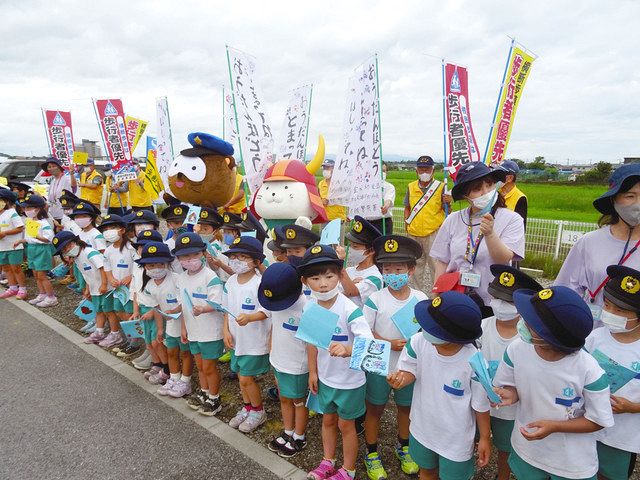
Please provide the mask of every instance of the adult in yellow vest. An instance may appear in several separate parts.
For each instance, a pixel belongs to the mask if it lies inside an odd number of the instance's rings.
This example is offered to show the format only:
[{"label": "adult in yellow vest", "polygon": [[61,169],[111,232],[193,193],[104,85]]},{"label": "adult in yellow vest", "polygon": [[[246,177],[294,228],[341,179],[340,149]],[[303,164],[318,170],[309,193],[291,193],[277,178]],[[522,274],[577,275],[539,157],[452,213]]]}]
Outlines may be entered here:
[{"label": "adult in yellow vest", "polygon": [[107,178],[105,183],[107,190],[107,197],[104,206],[110,215],[115,214],[120,216],[124,216],[127,209],[129,199],[128,198],[128,182],[114,182],[110,165],[105,173]]},{"label": "adult in yellow vest", "polygon": [[329,221],[336,219],[346,220],[346,207],[341,205],[329,205],[328,195],[330,186],[331,178],[335,164],[335,161],[330,159],[325,159],[322,166],[323,179],[318,184],[319,195],[325,208],[326,214]]},{"label": "adult in yellow vest", "polygon": [[245,188],[244,181],[244,177],[240,173],[236,173],[236,183],[234,192],[233,196],[226,204],[219,208],[219,213],[228,212],[238,214],[242,213],[246,208]]},{"label": "adult in yellow vest", "polygon": [[507,208],[519,214],[523,219],[526,229],[526,224],[528,209],[528,203],[526,195],[516,186],[516,180],[520,170],[518,165],[515,161],[507,160],[501,164],[499,168],[506,171],[506,180],[500,191],[505,201]]},{"label": "adult in yellow vest", "polygon": [[144,188],[145,174],[141,169],[138,163],[135,164],[136,169],[137,179],[129,181],[128,190],[129,188],[129,199],[130,205],[133,211],[146,210],[153,211],[152,202],[150,195]]},{"label": "adult in yellow vest", "polygon": [[[434,162],[431,156],[420,156],[416,163],[416,172],[418,179],[408,185],[404,200],[404,215],[406,230],[409,236],[421,245],[424,253],[421,258],[417,260],[416,269],[411,281],[411,286],[426,293],[430,293],[432,287],[436,264],[429,254],[437,233],[445,218],[444,204],[450,202],[450,196],[445,194],[444,183],[433,178],[434,168]],[[428,269],[430,276],[425,275]]]},{"label": "adult in yellow vest", "polygon": [[96,171],[94,159],[88,157],[87,163],[80,177],[78,185],[80,188],[80,198],[85,201],[90,203],[99,209],[103,194],[103,178],[99,171]]}]

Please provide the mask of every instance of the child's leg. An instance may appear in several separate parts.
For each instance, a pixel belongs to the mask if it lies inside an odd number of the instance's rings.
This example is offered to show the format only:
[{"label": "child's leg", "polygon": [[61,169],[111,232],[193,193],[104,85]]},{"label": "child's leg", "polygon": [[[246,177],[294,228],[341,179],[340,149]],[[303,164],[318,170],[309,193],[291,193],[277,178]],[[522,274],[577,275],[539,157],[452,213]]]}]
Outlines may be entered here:
[{"label": "child's leg", "polygon": [[[330,460],[335,460],[336,456],[336,450],[338,431],[338,415],[334,413],[335,414],[324,414],[322,420],[322,432],[323,454],[324,458]],[[354,427],[354,434],[355,432],[355,425]]]},{"label": "child's leg", "polygon": [[13,286],[17,286],[17,280],[15,275],[14,270],[12,265],[7,264],[3,266],[3,270],[5,273],[7,277],[9,287]]},{"label": "child's leg", "polygon": [[293,399],[293,405],[295,409],[295,424],[294,431],[296,435],[301,436],[305,435],[309,414],[308,410],[305,404],[305,398],[299,399]]},{"label": "child's leg", "polygon": [[207,378],[203,371],[203,363],[202,359],[201,354],[195,354],[194,356],[196,365],[198,369],[199,375],[199,380],[200,386],[202,390],[208,392],[209,388]]},{"label": "child's leg", "polygon": [[104,312],[97,312],[96,315],[95,319],[96,323],[96,328],[99,329],[104,329],[104,328],[106,321],[106,316]]},{"label": "child's leg", "polygon": [[340,418],[338,420],[338,427],[342,435],[343,451],[343,465],[346,470],[350,471],[354,471],[356,467],[356,462],[358,451],[358,440],[355,425],[355,420],[348,420]]},{"label": "child's leg", "polygon": [[111,332],[119,332],[120,328],[120,321],[118,315],[114,312],[108,312],[106,314],[109,324]]},{"label": "child's leg", "polygon": [[161,364],[166,365],[168,361],[167,352],[166,348],[163,343],[159,341],[157,339],[153,341],[153,347],[158,357]]},{"label": "child's leg", "polygon": [[39,291],[44,292],[47,296],[51,297],[55,296],[55,294],[51,282],[47,276],[47,272],[43,271],[36,272],[40,279],[40,284],[38,285]]},{"label": "child's leg", "polygon": [[180,352],[180,356],[182,364],[182,377],[191,377],[193,372],[193,356],[189,350],[185,350]]},{"label": "child's leg", "polygon": [[397,406],[397,415],[398,431],[398,435],[399,439],[406,440],[408,443],[409,436],[410,414],[410,406]]},{"label": "child's leg", "polygon": [[36,284],[38,291],[39,294],[43,294],[45,293],[44,286],[42,282],[41,273],[40,271],[35,271],[34,269],[33,273]]},{"label": "child's leg", "polygon": [[20,288],[26,288],[26,280],[25,275],[22,269],[20,264],[16,264],[18,265],[11,265],[10,267],[12,268],[15,279],[17,283]]},{"label": "child's leg", "polygon": [[438,469],[426,469],[420,468],[419,476],[419,480],[438,480]]},{"label": "child's leg", "polygon": [[179,363],[180,349],[178,348],[168,348],[167,351],[167,362],[169,366],[169,370],[171,374],[180,374],[180,361]]},{"label": "child's leg", "polygon": [[[367,410],[366,408],[365,429],[365,440],[367,445],[368,453],[372,453],[373,451],[377,451],[377,446],[379,431],[380,419],[385,409],[385,405],[376,405],[366,402]],[[399,420],[399,414],[398,416],[398,422]]]},{"label": "child's leg", "polygon": [[241,388],[243,392],[243,399],[245,399],[245,403],[247,403],[245,397],[246,392],[246,397],[251,404],[252,407],[259,407],[262,405],[262,401],[261,392],[259,386],[255,380],[255,377],[249,376],[244,376],[239,374],[238,376]]},{"label": "child's leg", "polygon": [[295,421],[296,417],[295,413],[295,408],[292,399],[286,398],[280,395],[280,405],[283,424],[285,432],[290,432],[294,430],[295,426]]},{"label": "child's leg", "polygon": [[207,377],[207,382],[209,389],[210,395],[215,396],[219,395],[220,387],[220,377],[218,367],[218,360],[202,359],[202,374]]},{"label": "child's leg", "polygon": [[511,470],[509,464],[508,465],[509,452],[502,451],[498,450],[497,455],[497,461],[498,471],[497,480],[509,480],[511,474]]}]

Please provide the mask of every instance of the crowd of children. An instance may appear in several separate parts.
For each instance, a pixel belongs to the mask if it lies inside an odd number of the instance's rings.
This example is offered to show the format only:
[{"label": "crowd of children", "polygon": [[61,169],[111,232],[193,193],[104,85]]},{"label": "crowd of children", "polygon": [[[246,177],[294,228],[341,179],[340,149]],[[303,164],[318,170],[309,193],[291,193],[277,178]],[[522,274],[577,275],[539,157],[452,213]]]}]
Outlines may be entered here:
[{"label": "crowd of children", "polygon": [[[112,349],[121,356],[142,352],[134,362],[160,395],[182,398],[202,415],[212,416],[222,411],[220,363],[228,355],[239,386],[238,411],[228,425],[248,434],[267,421],[258,377],[272,370],[276,379],[283,431],[269,442],[268,449],[287,459],[305,449],[309,394],[316,397],[322,417],[322,461],[308,473],[308,479],[354,479],[360,443],[356,427],[363,419],[366,476],[373,480],[389,478],[378,450],[381,417],[392,394],[396,405],[397,437],[393,439],[396,458],[403,473],[425,479],[468,479],[489,462],[492,447],[498,451],[498,479],[554,479],[628,479],[640,446],[640,272],[624,266],[609,266],[601,321],[604,326],[595,329],[591,311],[579,295],[564,286],[545,288],[516,268],[494,264],[488,290],[493,315],[485,318],[474,298],[454,290],[435,295],[410,288],[408,283],[423,252],[419,243],[402,235],[384,235],[364,219],[356,216],[346,237],[347,245],[320,245],[317,233],[300,225],[278,226],[266,241],[250,212],[241,216],[203,207],[195,228],[185,224],[188,205],[170,205],[161,213],[170,236],[160,234],[160,219],[148,210],[105,216],[66,190],[61,198],[64,229],[54,234],[45,199],[34,193],[18,202],[15,192],[0,188],[0,263],[8,284],[0,298],[17,297],[43,309],[57,304],[50,277],[56,255],[69,268],[70,280],[95,309],[95,322],[86,326],[86,342]],[[357,336],[390,342],[389,376],[349,368],[353,342]],[[337,319],[328,349],[301,341],[296,334],[305,313],[313,303]],[[492,402],[468,360],[480,350],[495,388]],[[420,331],[406,337],[395,320],[396,313],[411,305]],[[121,334],[120,322],[140,320],[144,333],[144,345]],[[21,264],[26,259],[36,281],[38,292],[28,292]],[[192,390],[194,364],[198,374],[198,386]]]}]

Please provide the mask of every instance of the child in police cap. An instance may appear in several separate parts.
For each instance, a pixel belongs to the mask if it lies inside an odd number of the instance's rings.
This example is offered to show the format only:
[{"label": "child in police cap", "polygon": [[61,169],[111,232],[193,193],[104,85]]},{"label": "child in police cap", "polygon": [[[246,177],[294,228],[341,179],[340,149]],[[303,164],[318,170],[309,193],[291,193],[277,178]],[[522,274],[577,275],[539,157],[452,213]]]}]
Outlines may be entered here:
[{"label": "child in police cap", "polygon": [[595,436],[590,433],[613,425],[613,417],[609,400],[609,387],[606,375],[595,359],[584,350],[585,340],[592,329],[593,321],[590,309],[578,294],[563,285],[539,291],[519,290],[513,294],[514,303],[521,317],[518,324],[520,338],[508,346],[494,378],[495,390],[502,399],[500,406],[516,405],[515,423],[511,437],[512,452],[509,457],[510,468],[518,479],[594,479],[598,468]]},{"label": "child in police cap", "polygon": [[279,397],[284,428],[283,432],[271,441],[268,448],[286,458],[293,457],[306,446],[305,432],[308,418],[308,411],[305,405],[308,389],[308,362],[305,343],[295,337],[303,310],[307,302],[306,296],[302,294],[302,284],[295,268],[287,263],[275,263],[265,270],[258,291],[258,302],[268,313],[271,319],[271,348],[269,358],[279,389]]},{"label": "child in police cap", "polygon": [[[375,254],[375,263],[381,266],[383,281],[387,286],[381,290],[373,292],[365,302],[363,309],[364,315],[376,338],[389,341],[392,349],[389,367],[391,371],[395,370],[401,352],[407,342],[391,317],[411,302],[426,300],[427,296],[421,291],[410,288],[408,283],[415,270],[416,262],[424,253],[420,244],[410,238],[398,235],[379,236],[373,243]],[[365,464],[369,478],[388,478],[379,456],[377,445],[380,420],[392,390],[385,378],[379,375],[367,373],[367,409],[365,425],[365,438],[367,446],[367,454]],[[398,437],[395,449],[396,456],[400,461],[402,471],[406,474],[418,474],[418,467],[408,454],[409,434],[409,417],[413,391],[413,383],[401,389],[392,391],[397,408]]]},{"label": "child in police cap", "polygon": [[270,322],[263,308],[259,305],[257,297],[261,278],[257,270],[264,258],[261,243],[254,237],[237,237],[224,254],[229,257],[229,265],[235,273],[228,280],[224,287],[223,304],[229,313],[225,314],[224,325],[224,338],[226,348],[232,349],[231,368],[238,376],[244,405],[230,421],[229,425],[245,433],[253,431],[266,421],[266,414],[264,410],[260,388],[256,381],[256,377],[269,371],[269,342]]},{"label": "child in police cap", "polygon": [[[599,475],[610,480],[628,479],[633,470],[636,453],[640,451],[640,340],[640,271],[624,266],[612,265],[607,268],[608,280],[604,288],[604,304],[600,319],[605,325],[596,329],[586,338],[585,349],[593,355],[604,370],[612,375],[610,400],[612,405],[615,425],[596,432],[599,468]],[[625,368],[626,378],[618,381],[613,373]]]},{"label": "child in police cap", "polygon": [[[518,338],[517,322],[521,319],[513,302],[513,293],[519,289],[529,289],[537,292],[543,288],[539,283],[521,271],[513,267],[499,264],[494,264],[489,268],[494,278],[488,286],[488,292],[491,296],[490,304],[494,315],[483,319],[482,326],[483,333],[479,341],[484,358],[489,362],[489,374],[493,377],[508,345]],[[498,451],[498,480],[508,480],[510,476],[510,469],[508,463],[508,459],[511,448],[510,440],[515,417],[515,406],[491,408],[490,414],[492,437],[493,443]]]},{"label": "child in police cap", "polygon": [[420,466],[420,479],[471,479],[474,473],[473,455],[476,426],[479,433],[478,452],[478,466],[483,467],[488,463],[491,447],[489,413],[490,407],[486,392],[475,378],[468,360],[477,350],[473,343],[480,337],[482,315],[479,307],[471,298],[458,292],[445,292],[431,300],[424,300],[415,305],[414,314],[423,331],[414,334],[405,346],[398,362],[398,370],[388,376],[389,383],[393,389],[400,389],[415,381],[411,414],[409,452],[414,461]]},{"label": "child in police cap", "polygon": [[0,266],[6,275],[9,283],[9,288],[0,294],[0,298],[8,298],[12,296],[16,296],[20,299],[27,299],[26,280],[21,266],[24,256],[24,249],[22,245],[14,246],[22,237],[24,229],[24,223],[14,208],[17,200],[17,195],[8,189],[0,189]]},{"label": "child in police cap", "polygon": [[216,209],[201,207],[198,223],[194,229],[200,236],[207,247],[205,254],[206,259],[209,266],[218,276],[224,284],[233,273],[229,266],[227,257],[221,254],[229,247],[223,244],[220,229],[223,224],[223,219]]},{"label": "child in police cap", "polygon": [[[323,460],[315,469],[308,473],[308,478],[316,480],[328,478],[335,480],[346,480],[354,477],[358,446],[355,419],[363,416],[365,409],[366,378],[364,372],[350,369],[349,363],[354,337],[359,336],[372,337],[372,333],[359,307],[340,292],[339,280],[344,263],[330,246],[316,245],[307,250],[298,268],[303,281],[312,289],[312,296],[318,305],[338,315],[337,325],[328,350],[319,349],[311,345],[307,346],[309,365],[309,388],[317,397],[323,416],[322,424]],[[343,466],[336,471],[335,458],[338,430],[342,433],[343,453]]]}]

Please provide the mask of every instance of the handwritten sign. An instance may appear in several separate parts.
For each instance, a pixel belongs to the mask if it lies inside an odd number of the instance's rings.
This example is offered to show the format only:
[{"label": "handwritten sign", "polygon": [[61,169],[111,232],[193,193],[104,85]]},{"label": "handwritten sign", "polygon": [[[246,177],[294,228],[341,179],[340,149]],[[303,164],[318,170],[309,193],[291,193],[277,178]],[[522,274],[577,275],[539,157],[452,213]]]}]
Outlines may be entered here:
[{"label": "handwritten sign", "polygon": [[166,97],[156,98],[156,108],[158,128],[156,150],[156,166],[163,184],[168,186],[168,171],[174,156],[171,133],[168,102]]},{"label": "handwritten sign", "polygon": [[391,344],[387,341],[364,337],[355,337],[353,344],[351,358],[349,367],[354,370],[359,370],[387,377],[389,371],[389,367]]},{"label": "handwritten sign", "polygon": [[289,100],[282,125],[278,150],[278,159],[298,159],[304,162],[306,154],[306,147],[308,132],[310,105],[313,85],[305,85],[292,90],[289,95]]}]

